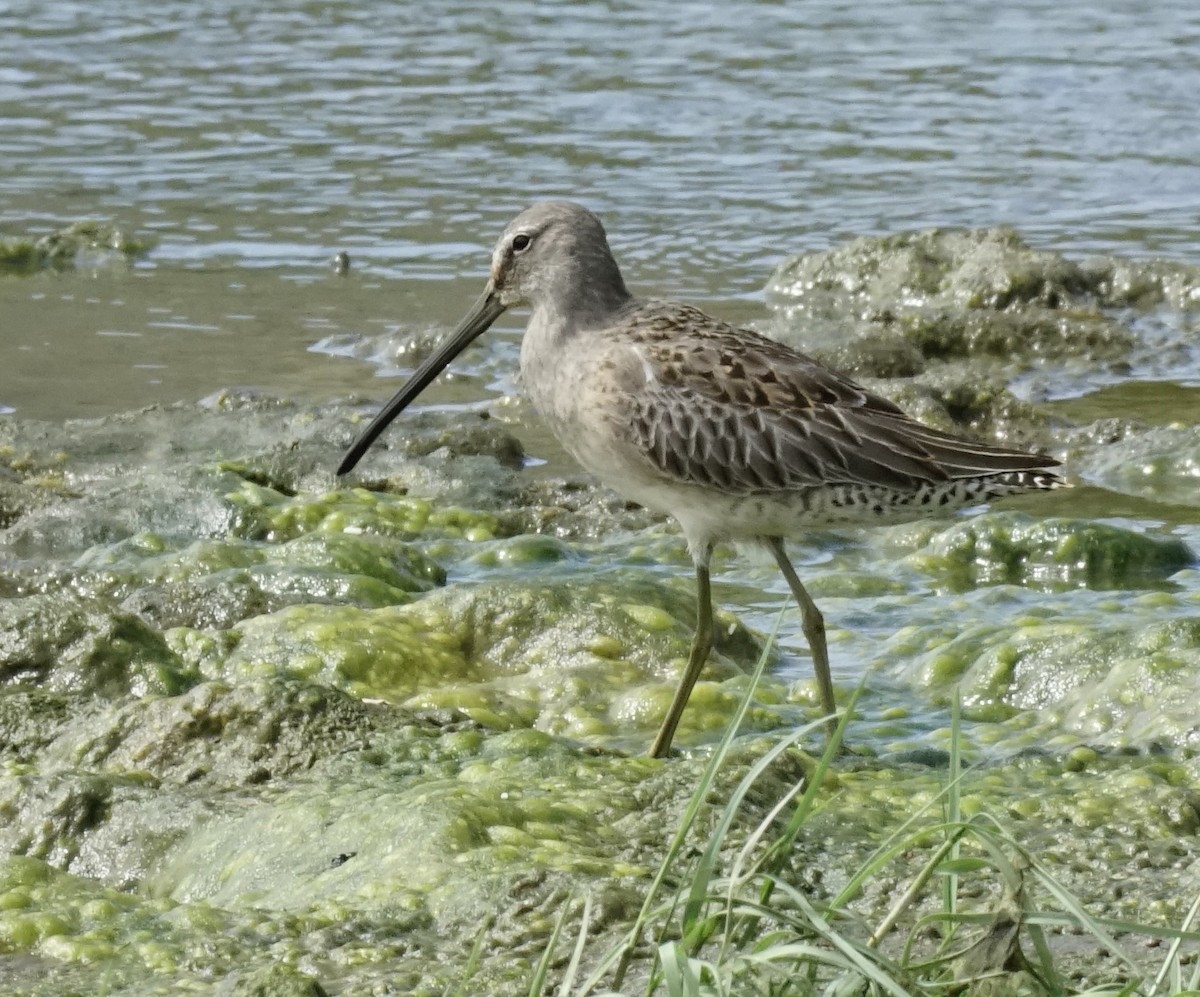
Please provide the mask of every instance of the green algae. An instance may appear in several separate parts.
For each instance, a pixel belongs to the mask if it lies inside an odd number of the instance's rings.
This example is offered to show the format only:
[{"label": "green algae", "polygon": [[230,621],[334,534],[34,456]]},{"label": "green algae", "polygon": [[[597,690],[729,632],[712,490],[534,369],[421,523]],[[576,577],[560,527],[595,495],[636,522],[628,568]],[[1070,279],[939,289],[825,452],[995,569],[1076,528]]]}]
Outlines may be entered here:
[{"label": "green algae", "polygon": [[1163,579],[1194,562],[1195,556],[1185,542],[1175,537],[1159,536],[1101,522],[1055,518],[1036,519],[1023,513],[993,513],[972,518],[947,528],[933,524],[916,524],[894,534],[920,547],[906,558],[907,563],[935,576],[951,590],[962,591],[984,584],[1013,584],[1032,583],[1088,586],[1094,588],[1128,588]]},{"label": "green algae", "polygon": [[[837,366],[878,374],[914,373],[930,360],[999,358],[1009,362],[1048,357],[1085,357],[1093,362],[1125,358],[1136,342],[1127,326],[1102,312],[1104,276],[1056,253],[1033,250],[1008,228],[966,231],[935,230],[891,236],[858,238],[831,250],[795,257],[778,266],[766,289],[788,324],[802,324],[810,332],[829,326],[831,341],[840,342],[831,358]],[[846,345],[845,329],[847,322],[870,341]],[[904,370],[895,370],[900,354]]]},{"label": "green algae", "polygon": [[48,690],[108,696],[174,694],[188,687],[196,678],[168,646],[161,633],[135,615],[112,612],[106,604],[82,602],[64,594],[30,596],[22,599],[0,600],[0,680],[34,683]]},{"label": "green algae", "polygon": [[248,814],[241,808],[195,822],[154,881],[158,896],[125,895],[31,859],[11,859],[0,871],[0,937],[4,951],[45,955],[68,977],[71,965],[106,964],[113,978],[169,988],[180,980],[219,979],[234,965],[247,973],[266,960],[301,964],[356,993],[371,980],[386,979],[410,992],[439,992],[456,976],[466,952],[447,945],[447,935],[474,937],[482,917],[491,924],[482,979],[508,985],[487,992],[511,993],[519,989],[549,932],[568,877],[582,877],[607,897],[608,917],[637,904],[633,884],[645,880],[662,831],[661,815],[647,809],[652,800],[687,784],[687,777],[658,762],[580,754],[546,737],[525,732],[447,751],[456,738],[434,737],[409,727],[368,765],[342,752],[329,772],[295,783]]},{"label": "green algae", "polygon": [[[1195,849],[1188,840],[1200,824],[1194,764],[1119,753],[1083,752],[1084,763],[1065,771],[1059,757],[1035,752],[969,772],[962,779],[960,805],[962,816],[990,815],[1003,830],[1043,863],[1069,892],[1088,897],[1090,913],[1144,923],[1177,923],[1194,892],[1194,875],[1186,868]],[[919,767],[868,767],[840,773],[838,799],[810,825],[814,841],[824,834],[855,849],[865,840],[883,841],[921,805],[937,810],[947,774]],[[870,883],[855,905],[860,910],[887,904],[887,890],[906,879],[907,859],[900,859]],[[1140,877],[1137,889],[1111,889],[1112,869],[1161,869],[1148,879]],[[966,910],[991,911],[995,901],[979,884],[960,895]],[[810,846],[797,856],[797,863],[814,859]],[[837,867],[827,888],[837,889]],[[1057,901],[1043,896],[1039,903],[1052,907]],[[968,847],[963,854],[985,854]],[[923,847],[933,847],[937,835]],[[1081,976],[1091,971],[1080,965]]]},{"label": "green algae", "polygon": [[225,626],[296,603],[333,603],[375,607],[399,604],[445,581],[444,569],[413,547],[385,536],[313,532],[282,543],[259,543],[232,538],[197,540],[178,550],[170,549],[167,541],[159,535],[142,533],[117,543],[91,548],[72,565],[78,573],[75,590],[109,598],[162,626]]},{"label": "green algae", "polygon": [[[469,944],[484,923],[479,989],[494,994],[523,993],[536,958],[552,932],[568,886],[595,891],[603,914],[592,923],[593,943],[613,940],[636,910],[639,897],[704,757],[668,763],[581,752],[543,734],[523,731],[480,739],[404,734],[376,745],[371,766],[346,753],[247,810],[227,809],[191,826],[153,879],[153,894],[124,894],[30,858],[9,858],[0,868],[0,951],[39,954],[61,968],[106,962],[117,980],[145,979],[163,986],[200,975],[219,978],[233,965],[248,976],[270,961],[301,964],[327,986],[357,991],[383,978],[412,992],[439,993],[458,978]],[[993,813],[1054,869],[1069,889],[1097,893],[1105,916],[1177,918],[1187,901],[1185,864],[1172,842],[1200,827],[1194,766],[1176,761],[1090,752],[1075,752],[1069,771],[1053,758],[1026,755],[967,774],[960,793],[963,814]],[[936,801],[945,784],[945,771],[859,760],[837,771],[789,862],[789,871],[816,899],[838,892],[870,852],[922,807],[933,805],[929,826],[937,823]],[[811,762],[795,751],[777,762],[751,793],[729,842],[729,856],[775,799],[811,771]],[[918,849],[933,848],[939,839],[933,833],[868,882],[851,909],[864,918],[887,906]],[[706,827],[726,794],[770,742],[759,738],[740,745],[700,821]],[[1105,892],[1109,868],[1132,862],[1164,868],[1161,878],[1137,891]],[[467,940],[447,950],[448,936]]]},{"label": "green algae", "polygon": [[[1195,601],[1167,593],[1149,593],[1140,597],[1100,602],[1088,613],[1080,606],[1068,617],[1048,606],[999,622],[969,622],[910,626],[896,633],[874,666],[947,702],[959,696],[979,744],[1009,752],[1038,747],[1069,749],[1081,737],[1125,748],[1148,744],[1192,744],[1196,736],[1195,718],[1200,707],[1194,676],[1199,663],[1200,629]],[[909,746],[898,732],[893,750]],[[929,736],[936,741],[945,736],[936,732]]]},{"label": "green algae", "polygon": [[570,547],[557,538],[540,535],[524,534],[484,545],[470,556],[469,562],[477,566],[487,568],[511,565],[545,564],[568,560],[574,556]]},{"label": "green algae", "polygon": [[106,887],[89,878],[68,874],[47,863],[27,857],[7,857],[0,866],[0,962],[8,994],[48,995],[94,991],[97,983],[114,992],[125,992],[126,987],[147,995],[211,991],[212,977],[221,978],[235,962],[248,969],[247,960],[238,960],[238,952],[258,952],[252,959],[264,973],[271,962],[274,938],[263,918],[237,918],[206,904],[194,904],[182,907],[165,900],[133,895]]},{"label": "green algae", "polygon": [[[177,653],[200,673],[234,682],[282,674],[338,688],[365,699],[379,699],[417,709],[454,710],[495,731],[534,726],[562,735],[610,743],[649,736],[667,703],[690,642],[695,610],[690,594],[650,585],[567,587],[505,584],[449,587],[408,605],[369,609],[347,606],[302,605],[247,620],[226,632],[168,631],[167,640]],[[737,695],[731,688],[721,689],[739,674],[729,661],[717,655],[695,694],[683,735],[721,727]],[[724,617],[717,648],[746,663],[758,653],[756,641],[733,621]]]},{"label": "green algae", "polygon": [[[310,805],[315,788],[304,781],[251,814],[233,815],[194,831],[156,881],[156,891],[181,902],[202,899],[230,909],[251,906],[272,910],[347,905],[361,910],[375,907],[420,912],[432,924],[475,915],[491,901],[497,882],[511,877],[518,854],[522,865],[539,870],[646,879],[652,871],[642,863],[614,860],[626,843],[618,821],[630,818],[638,789],[658,767],[645,759],[581,754],[540,733],[524,731],[483,739],[477,753],[424,755],[422,780],[397,778],[412,765],[399,752],[375,769],[336,767],[319,784],[320,808]],[[247,849],[251,836],[259,845]]]},{"label": "green algae", "polygon": [[499,521],[492,514],[436,505],[424,499],[370,491],[364,488],[334,491],[319,495],[290,496],[246,481],[241,488],[226,497],[240,512],[234,532],[240,537],[275,542],[292,539],[309,532],[346,533],[372,532],[404,539],[413,539],[419,536],[438,536],[475,542],[492,539],[499,530]]},{"label": "green algae", "polygon": [[237,980],[229,992],[231,997],[327,997],[327,991],[312,977],[286,964],[277,963],[262,968]]},{"label": "green algae", "polygon": [[1200,474],[1200,430],[1194,426],[1169,425],[1122,434],[1120,446],[1088,446],[1080,456],[1087,461],[1092,470],[1090,477],[1098,484],[1119,493],[1149,499],[1155,502],[1180,505],[1195,509],[1200,502],[1195,483]]},{"label": "green algae", "polygon": [[0,274],[27,275],[47,269],[60,270],[74,269],[82,264],[91,266],[116,261],[126,265],[148,253],[154,243],[130,235],[118,227],[100,221],[81,221],[36,239],[10,238],[0,239]]}]

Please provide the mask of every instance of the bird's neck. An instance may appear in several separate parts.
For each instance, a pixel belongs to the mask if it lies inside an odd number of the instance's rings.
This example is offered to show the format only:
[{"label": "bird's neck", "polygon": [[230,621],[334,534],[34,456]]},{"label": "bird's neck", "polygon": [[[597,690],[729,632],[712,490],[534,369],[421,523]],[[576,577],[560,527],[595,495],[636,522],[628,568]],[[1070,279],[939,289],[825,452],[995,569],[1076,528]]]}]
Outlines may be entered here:
[{"label": "bird's neck", "polygon": [[628,307],[632,299],[614,262],[608,258],[604,260],[580,261],[580,267],[573,275],[576,279],[558,285],[557,292],[534,303],[532,323],[538,325],[544,334],[554,338],[571,336],[583,331],[607,327]]}]

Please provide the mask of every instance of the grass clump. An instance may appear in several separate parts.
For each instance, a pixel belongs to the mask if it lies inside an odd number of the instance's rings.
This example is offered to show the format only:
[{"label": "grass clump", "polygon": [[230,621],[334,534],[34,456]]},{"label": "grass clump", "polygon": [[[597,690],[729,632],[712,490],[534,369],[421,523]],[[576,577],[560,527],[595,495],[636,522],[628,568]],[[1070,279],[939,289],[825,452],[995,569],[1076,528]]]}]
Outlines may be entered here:
[{"label": "grass clump", "polygon": [[[721,803],[705,841],[696,831],[765,666],[765,652],[738,710],[700,778],[635,919],[616,943],[591,938],[591,896],[569,900],[530,982],[529,995],[667,994],[671,997],[733,997],[737,995],[878,995],[1039,994],[1171,995],[1200,994],[1199,896],[1178,927],[1096,917],[996,816],[982,811],[964,818],[959,791],[974,769],[962,767],[958,709],[954,713],[947,781],[939,794],[890,831],[833,895],[814,900],[796,876],[797,841],[828,802],[827,779],[840,765],[842,736],[859,694],[852,697],[821,759],[748,831],[738,823],[748,793],[771,764],[817,727],[816,723],[787,734],[769,748]],[[855,902],[887,880],[898,858],[907,859],[906,874],[882,916],[868,922]],[[1078,971],[1080,950],[1104,954],[1103,982]],[[569,957],[563,953],[567,925],[579,918]]]}]

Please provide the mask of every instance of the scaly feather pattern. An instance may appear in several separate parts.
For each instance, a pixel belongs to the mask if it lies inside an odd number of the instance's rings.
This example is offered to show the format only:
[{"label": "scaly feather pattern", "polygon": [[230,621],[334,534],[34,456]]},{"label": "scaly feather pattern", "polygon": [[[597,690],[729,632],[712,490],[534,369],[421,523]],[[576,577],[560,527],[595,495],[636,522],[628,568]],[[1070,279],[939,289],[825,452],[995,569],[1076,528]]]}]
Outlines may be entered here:
[{"label": "scaly feather pattern", "polygon": [[[733,494],[794,492],[839,485],[881,487],[906,492],[963,479],[1021,476],[1025,487],[1052,487],[1054,459],[966,440],[918,423],[891,402],[785,345],[717,320],[694,308],[670,302],[633,302],[610,333],[626,347],[625,376],[628,442],[640,449],[664,476]],[[1042,472],[1043,485],[1020,472]]]}]

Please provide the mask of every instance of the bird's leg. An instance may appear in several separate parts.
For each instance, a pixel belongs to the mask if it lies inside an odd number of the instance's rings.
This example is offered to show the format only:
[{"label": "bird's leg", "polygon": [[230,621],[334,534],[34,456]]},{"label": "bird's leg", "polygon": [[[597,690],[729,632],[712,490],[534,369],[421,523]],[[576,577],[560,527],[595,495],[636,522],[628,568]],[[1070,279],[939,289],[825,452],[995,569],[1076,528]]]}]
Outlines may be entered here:
[{"label": "bird's leg", "polygon": [[802,616],[802,628],[812,652],[814,669],[818,684],[823,708],[830,717],[837,712],[827,649],[823,616],[807,592],[788,558],[782,537],[770,537],[765,540],[799,605]]},{"label": "bird's leg", "polygon": [[668,754],[677,727],[694,686],[710,653],[713,642],[713,617],[709,565],[712,548],[710,544],[695,558],[697,586],[697,624],[686,667],[661,727],[649,752],[652,758],[661,758]]}]

